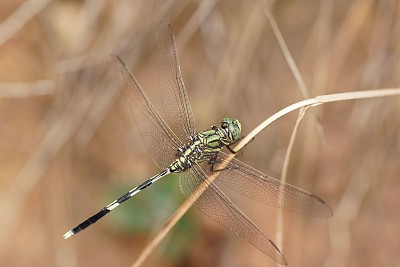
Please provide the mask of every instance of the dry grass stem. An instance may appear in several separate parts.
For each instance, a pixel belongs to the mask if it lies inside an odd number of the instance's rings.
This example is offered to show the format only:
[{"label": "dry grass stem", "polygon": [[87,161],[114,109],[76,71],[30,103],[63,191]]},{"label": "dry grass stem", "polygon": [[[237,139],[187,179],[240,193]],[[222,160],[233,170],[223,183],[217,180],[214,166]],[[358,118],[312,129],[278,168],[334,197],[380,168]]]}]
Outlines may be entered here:
[{"label": "dry grass stem", "polygon": [[[385,89],[365,91],[351,92],[326,95],[318,96],[314,98],[304,100],[293,104],[281,110],[270,117],[258,126],[237,144],[237,145],[233,150],[237,152],[247,144],[259,133],[269,125],[278,119],[294,110],[301,108],[307,108],[311,106],[315,106],[330,102],[342,101],[347,100],[362,99],[395,95],[400,95],[400,89]],[[146,259],[160,242],[164,239],[166,235],[178,221],[179,221],[192,205],[201,195],[207,188],[207,184],[212,183],[218,176],[220,172],[216,172],[200,185],[193,194],[194,197],[190,200],[186,200],[167,221],[156,235],[145,248],[139,256],[137,260],[132,264],[132,267],[136,267],[141,266]],[[296,134],[298,126],[305,114],[300,113],[300,114],[292,135],[291,142],[294,142],[294,137]],[[226,162],[221,163],[220,169],[225,168],[230,161],[235,157],[235,154],[230,154]],[[287,156],[289,157],[292,145],[289,144]],[[288,158],[285,163],[288,164]]]},{"label": "dry grass stem", "polygon": [[54,85],[52,81],[48,80],[40,80],[35,82],[29,83],[4,83],[0,84],[0,98],[11,97],[24,97],[44,95],[48,95],[54,93]]},{"label": "dry grass stem", "polygon": [[[273,15],[271,11],[272,5],[268,5],[268,0],[265,0],[261,3],[263,7],[263,10],[269,22],[275,36],[282,51],[284,57],[295,79],[299,89],[304,99],[309,98],[310,95],[309,90],[306,85],[298,67],[293,58],[291,54],[284,38]],[[324,131],[317,114],[313,113],[316,122],[316,126],[319,137],[321,142],[324,142],[325,138],[324,137]]]},{"label": "dry grass stem", "polygon": [[302,94],[303,98],[309,98],[309,92],[304,81],[300,72],[288,48],[281,32],[273,15],[267,2],[269,1],[265,0],[262,3],[263,10],[268,20],[281,49],[285,59],[286,60],[291,71],[297,83]]},{"label": "dry grass stem", "polygon": [[293,104],[279,111],[267,119],[259,125],[245,137],[242,140],[234,149],[236,152],[243,148],[244,146],[260,132],[275,121],[281,117],[297,109],[308,106],[314,106],[321,105],[325,103],[340,101],[372,98],[399,95],[400,91],[399,87],[394,89],[382,89],[362,91],[341,93],[324,95],[300,101]]},{"label": "dry grass stem", "polygon": [[177,43],[181,44],[180,45],[180,50],[183,50],[186,45],[198,29],[199,27],[213,9],[217,3],[217,1],[215,0],[212,0],[208,1],[202,1],[196,11],[191,17],[189,21],[185,24],[185,26],[181,31],[178,38],[177,39]]},{"label": "dry grass stem", "polygon": [[[335,75],[339,73],[339,71],[343,66],[345,64],[355,40],[368,19],[368,17],[376,2],[371,0],[357,0],[351,2],[351,5],[348,10],[346,16],[342,21],[332,42],[332,53],[333,66],[330,72]],[[333,77],[334,80],[337,77]]]},{"label": "dry grass stem", "polygon": [[19,173],[15,178],[9,190],[4,197],[0,209],[0,213],[3,218],[2,222],[2,226],[0,230],[0,251],[4,251],[5,241],[8,240],[8,235],[13,232],[9,229],[14,229],[17,225],[15,223],[20,215],[29,194],[45,172],[54,156],[61,150],[79,124],[81,115],[87,111],[90,103],[90,98],[86,97],[82,102],[78,109],[72,102],[70,108],[65,113],[61,115],[59,119],[49,130]]},{"label": "dry grass stem", "polygon": [[[298,128],[305,115],[307,110],[310,106],[305,107],[300,109],[299,114],[292,132],[291,136],[285,156],[282,169],[281,180],[282,185],[286,183],[287,178],[287,174],[290,160],[290,156],[294,145],[297,134]],[[283,230],[283,210],[278,208],[277,212],[276,225],[276,235],[275,242],[278,247],[282,250],[283,246],[284,231]],[[280,194],[280,202],[283,203],[284,194]],[[277,266],[281,266],[278,263]]]},{"label": "dry grass stem", "polygon": [[51,0],[29,0],[31,1],[26,1],[19,6],[9,17],[0,24],[0,46],[1,46],[14,35],[23,28],[25,24],[33,18],[40,12],[49,4],[50,4]]}]

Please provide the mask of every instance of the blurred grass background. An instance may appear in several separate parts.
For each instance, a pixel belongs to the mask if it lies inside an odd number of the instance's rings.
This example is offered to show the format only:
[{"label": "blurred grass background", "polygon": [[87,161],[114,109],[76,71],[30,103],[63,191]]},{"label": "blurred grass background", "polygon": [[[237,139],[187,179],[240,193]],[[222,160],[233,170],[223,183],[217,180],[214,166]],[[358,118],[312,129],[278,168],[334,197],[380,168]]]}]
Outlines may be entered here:
[{"label": "blurred grass background", "polygon": [[[0,2],[0,266],[131,266],[148,240],[183,201],[175,175],[160,181],[84,232],[66,241],[61,238],[63,234],[124,192],[150,177],[158,171],[146,153],[126,103],[118,90],[117,81],[109,60],[112,53],[125,59],[154,104],[159,107],[156,78],[157,67],[154,63],[156,26],[163,20],[170,21],[175,32],[183,76],[196,119],[197,130],[203,130],[227,116],[240,118],[246,134],[275,111],[304,98],[273,33],[264,10],[266,3],[257,1],[127,1],[88,0],[84,1],[17,0]],[[284,241],[281,248],[291,266],[398,266],[400,262],[400,209],[400,97],[331,103],[314,109],[320,117],[325,136],[325,144],[319,139],[312,113],[308,113],[299,130],[289,167],[288,182],[315,193],[332,206],[335,215],[330,219],[314,219],[285,212]],[[303,78],[310,96],[339,92],[398,87],[400,82],[400,4],[394,0],[307,1],[278,1],[272,4],[272,12]],[[250,245],[226,231],[201,214],[192,209],[146,262],[144,266],[275,266],[274,262]],[[280,176],[284,156],[297,115],[292,114],[271,126],[244,149],[239,159],[274,177]],[[229,194],[237,205],[242,208],[271,239],[275,240],[275,209]]]}]

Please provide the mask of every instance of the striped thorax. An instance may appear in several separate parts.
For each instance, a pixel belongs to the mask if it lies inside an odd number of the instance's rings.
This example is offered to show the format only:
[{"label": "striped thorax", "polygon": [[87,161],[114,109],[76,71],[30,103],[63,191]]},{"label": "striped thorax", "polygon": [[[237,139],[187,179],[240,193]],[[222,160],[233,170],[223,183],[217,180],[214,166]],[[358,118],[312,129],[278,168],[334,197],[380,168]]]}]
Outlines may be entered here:
[{"label": "striped thorax", "polygon": [[178,149],[177,158],[169,167],[171,172],[179,173],[188,170],[192,166],[194,162],[200,162],[209,160],[215,156],[224,146],[227,146],[235,142],[240,138],[241,130],[241,123],[236,119],[224,118],[221,123],[220,129],[216,126],[212,126],[211,129],[198,133],[191,137],[188,143],[183,147]]}]

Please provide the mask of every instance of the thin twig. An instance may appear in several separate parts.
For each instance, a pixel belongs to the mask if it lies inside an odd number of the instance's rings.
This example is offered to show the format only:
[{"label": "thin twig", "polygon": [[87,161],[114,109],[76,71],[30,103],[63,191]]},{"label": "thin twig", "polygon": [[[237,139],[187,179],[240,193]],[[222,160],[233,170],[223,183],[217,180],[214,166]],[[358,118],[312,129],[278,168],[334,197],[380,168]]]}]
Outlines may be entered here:
[{"label": "thin twig", "polygon": [[10,236],[15,230],[18,219],[26,202],[27,197],[47,169],[52,158],[55,157],[76,130],[90,106],[93,95],[87,95],[77,107],[75,102],[71,101],[65,111],[48,131],[21,170],[15,178],[8,192],[3,196],[0,207],[1,224],[0,231],[0,252],[5,250],[4,248],[9,240]]},{"label": "thin twig", "polygon": [[[268,0],[265,0],[261,2],[265,14],[268,20],[281,49],[284,57],[295,79],[299,89],[304,99],[309,98],[310,96],[309,90],[306,85],[297,65],[296,64],[291,54],[283,36],[273,15],[271,11],[271,7],[268,3]],[[319,119],[318,115],[313,112],[314,117],[316,121],[316,128],[319,135],[320,142],[324,142],[325,138],[324,135],[324,131]]]},{"label": "thin twig", "polygon": [[297,102],[279,111],[270,117],[258,126],[244,138],[241,141],[233,150],[236,152],[243,148],[246,144],[265,128],[281,117],[297,109],[308,106],[315,106],[331,102],[350,100],[371,98],[398,95],[400,94],[400,88],[396,88],[392,89],[382,89],[362,91],[341,93],[324,95],[313,98],[308,99]]},{"label": "thin twig", "polygon": [[40,80],[35,82],[27,83],[0,83],[0,98],[13,97],[24,97],[44,95],[48,95],[54,93],[54,83],[49,80]]},{"label": "thin twig", "polygon": [[[363,91],[342,93],[318,96],[314,98],[303,100],[293,104],[277,112],[259,125],[244,138],[243,138],[233,150],[237,152],[247,144],[259,133],[268,126],[278,119],[292,111],[304,107],[315,106],[331,102],[349,100],[370,98],[396,95],[400,95],[400,88],[394,89],[386,89]],[[207,185],[213,182],[218,176],[220,172],[215,172],[207,178],[207,181],[203,181],[193,193],[190,200],[187,199],[167,221],[157,234],[144,249],[137,259],[132,265],[132,267],[139,267],[172,228],[182,217],[208,187]],[[226,161],[222,162],[220,167],[224,169],[235,156],[235,154],[229,154]]]},{"label": "thin twig", "polygon": [[[297,134],[298,128],[300,124],[303,119],[306,112],[309,107],[310,106],[306,106],[306,107],[300,109],[300,111],[294,127],[292,133],[288,146],[285,156],[282,169],[281,180],[281,184],[282,186],[286,183],[288,170],[290,159],[291,154]],[[283,247],[283,214],[282,209],[279,209],[277,213],[276,224],[276,235],[275,242],[278,247],[281,248]],[[280,194],[279,196],[281,204],[282,203],[283,203],[284,194]],[[284,189],[282,189],[281,192],[284,192]],[[278,266],[280,266],[278,262]]]},{"label": "thin twig", "polygon": [[0,24],[0,46],[1,46],[21,29],[23,28],[25,24],[43,10],[52,0],[29,0],[31,1],[26,1],[21,4],[9,17]]},{"label": "thin twig", "polygon": [[177,43],[180,45],[180,49],[183,50],[186,46],[190,39],[191,39],[202,23],[212,11],[218,2],[219,1],[213,0],[209,1],[203,1],[199,2],[199,6],[193,14],[180,32],[180,33],[177,39]]},{"label": "thin twig", "polygon": [[330,70],[331,76],[329,80],[336,81],[341,69],[344,65],[347,59],[348,60],[351,49],[354,45],[356,39],[362,31],[362,27],[364,27],[368,21],[368,17],[370,14],[371,10],[373,10],[376,4],[376,1],[370,0],[356,0],[352,1],[345,17],[341,19],[341,23],[338,26],[336,32],[335,37],[332,41],[332,49],[331,53],[332,63],[332,67]]},{"label": "thin twig", "polygon": [[253,7],[249,10],[250,14],[244,25],[243,31],[234,41],[230,42],[234,47],[225,50],[230,52],[225,53],[219,68],[214,87],[214,91],[218,89],[218,93],[223,98],[229,98],[233,88],[237,87],[240,80],[240,75],[246,76],[246,72],[250,72],[250,63],[254,58],[254,54],[260,41],[266,20],[265,15],[260,11],[259,4],[255,2]]},{"label": "thin twig", "polygon": [[291,70],[302,94],[303,98],[309,98],[309,92],[304,81],[298,68],[287,46],[282,34],[272,13],[271,12],[270,8],[267,1],[263,0],[261,4],[262,4],[263,10],[268,20],[281,49],[286,61],[287,61],[288,65]]}]

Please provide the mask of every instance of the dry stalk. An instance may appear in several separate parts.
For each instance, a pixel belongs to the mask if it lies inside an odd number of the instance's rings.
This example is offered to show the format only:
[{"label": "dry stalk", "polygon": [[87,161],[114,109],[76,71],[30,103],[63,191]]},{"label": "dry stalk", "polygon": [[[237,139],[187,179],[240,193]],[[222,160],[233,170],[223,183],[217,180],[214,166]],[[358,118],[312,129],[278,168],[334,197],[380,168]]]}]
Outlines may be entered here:
[{"label": "dry stalk", "polygon": [[[279,111],[264,121],[239,142],[233,150],[237,152],[247,144],[259,133],[268,126],[278,119],[292,111],[297,109],[320,105],[331,102],[350,100],[361,99],[390,96],[396,95],[400,95],[400,88],[396,88],[394,89],[383,89],[363,91],[341,93],[318,96],[295,103]],[[186,200],[167,221],[162,227],[156,236],[147,245],[138,258],[132,265],[132,267],[136,267],[140,266],[171,229],[182,217],[207,188],[207,185],[213,182],[218,176],[220,172],[216,172],[211,175],[193,193],[191,200]],[[226,161],[220,164],[223,170],[235,156],[235,154],[230,154]]]},{"label": "dry stalk", "polygon": [[[289,167],[290,157],[294,144],[297,134],[298,128],[300,124],[303,119],[306,112],[309,107],[308,105],[307,107],[301,108],[297,119],[294,127],[292,133],[288,146],[285,156],[282,169],[281,179],[281,183],[282,185],[286,184],[288,167]],[[284,236],[283,225],[283,214],[282,209],[278,209],[277,213],[276,224],[276,231],[275,242],[278,247],[281,248],[283,247],[283,240]],[[278,197],[281,199],[280,202],[283,203],[283,201],[284,195],[282,194]],[[278,265],[276,266],[281,266],[277,263]]]}]

